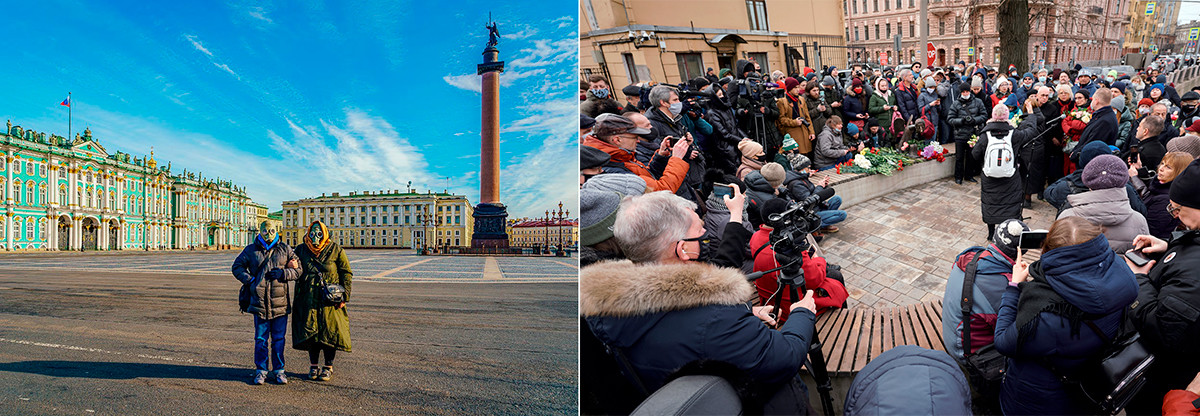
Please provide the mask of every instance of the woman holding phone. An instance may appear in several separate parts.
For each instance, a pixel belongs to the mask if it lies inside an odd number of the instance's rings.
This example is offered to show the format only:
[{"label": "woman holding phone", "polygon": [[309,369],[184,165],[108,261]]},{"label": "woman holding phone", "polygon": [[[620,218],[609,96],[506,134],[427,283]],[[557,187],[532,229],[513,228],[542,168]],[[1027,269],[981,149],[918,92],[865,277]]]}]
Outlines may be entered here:
[{"label": "woman holding phone", "polygon": [[1009,285],[1003,294],[995,331],[995,346],[1008,360],[1008,370],[1001,387],[1001,408],[1005,414],[1092,414],[1100,411],[1078,400],[1060,380],[1058,374],[1070,374],[1101,350],[1117,333],[1124,309],[1137,298],[1138,287],[1132,272],[1110,247],[1100,227],[1078,217],[1068,217],[1055,222],[1046,234],[1040,260],[1027,265],[1018,256]]}]

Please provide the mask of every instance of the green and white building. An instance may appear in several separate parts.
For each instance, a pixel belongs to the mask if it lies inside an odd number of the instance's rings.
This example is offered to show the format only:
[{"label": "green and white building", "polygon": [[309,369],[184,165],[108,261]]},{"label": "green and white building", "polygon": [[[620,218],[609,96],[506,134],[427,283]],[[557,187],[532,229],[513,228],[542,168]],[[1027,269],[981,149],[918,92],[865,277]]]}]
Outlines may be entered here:
[{"label": "green and white building", "polygon": [[244,189],[226,181],[206,179],[201,174],[186,172],[173,175],[169,163],[161,167],[153,156],[138,158],[119,151],[110,153],[92,137],[90,129],[72,139],[24,129],[8,122],[0,137],[0,148],[5,160],[0,166],[0,190],[5,207],[0,228],[0,250],[68,250],[189,249],[230,248],[245,245],[249,241],[244,231],[252,227],[253,212],[248,215],[250,201]]}]

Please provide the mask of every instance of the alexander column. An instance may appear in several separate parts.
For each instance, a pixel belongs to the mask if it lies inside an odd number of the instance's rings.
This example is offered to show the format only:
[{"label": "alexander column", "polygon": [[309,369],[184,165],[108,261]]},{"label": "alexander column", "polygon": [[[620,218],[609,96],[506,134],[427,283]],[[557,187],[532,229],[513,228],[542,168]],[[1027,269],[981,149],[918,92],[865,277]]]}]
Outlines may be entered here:
[{"label": "alexander column", "polygon": [[482,77],[481,170],[480,177],[481,181],[480,200],[474,211],[474,232],[472,236],[472,248],[509,248],[509,241],[506,232],[506,222],[507,214],[505,205],[500,202],[499,193],[499,162],[500,158],[499,145],[499,77],[504,68],[504,62],[498,60],[498,51],[496,47],[500,37],[495,21],[486,26],[489,31],[489,41],[483,53],[483,63],[477,65],[477,74]]}]

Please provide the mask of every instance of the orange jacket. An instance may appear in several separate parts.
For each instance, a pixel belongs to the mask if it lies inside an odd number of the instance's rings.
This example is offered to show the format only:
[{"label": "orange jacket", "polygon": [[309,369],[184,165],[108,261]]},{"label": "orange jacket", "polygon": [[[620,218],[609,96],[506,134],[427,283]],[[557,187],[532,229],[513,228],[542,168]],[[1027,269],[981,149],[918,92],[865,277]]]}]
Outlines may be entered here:
[{"label": "orange jacket", "polygon": [[1165,395],[1163,403],[1162,412],[1162,416],[1193,416],[1200,415],[1200,411],[1197,407],[1200,402],[1200,396],[1187,390],[1171,390]]},{"label": "orange jacket", "polygon": [[669,160],[661,178],[655,178],[648,167],[636,160],[633,153],[603,141],[593,136],[589,136],[582,144],[602,150],[609,154],[611,163],[622,163],[624,168],[642,178],[647,184],[648,192],[663,191],[677,192],[683,182],[690,165],[683,159],[672,157]]}]

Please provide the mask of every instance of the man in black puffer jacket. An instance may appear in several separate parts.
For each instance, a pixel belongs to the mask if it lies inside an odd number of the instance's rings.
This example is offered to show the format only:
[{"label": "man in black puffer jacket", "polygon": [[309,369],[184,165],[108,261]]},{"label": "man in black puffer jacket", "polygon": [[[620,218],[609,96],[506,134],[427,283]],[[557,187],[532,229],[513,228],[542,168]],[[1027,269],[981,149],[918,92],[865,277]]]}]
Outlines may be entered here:
[{"label": "man in black puffer jacket", "polygon": [[300,275],[299,260],[290,246],[280,241],[275,226],[264,220],[259,226],[259,236],[239,254],[232,266],[232,272],[235,278],[244,285],[239,301],[244,307],[242,311],[254,314],[255,330],[255,351],[254,356],[256,367],[253,384],[263,384],[267,378],[268,337],[270,341],[271,364],[274,375],[273,382],[286,385],[287,379],[284,373],[284,351],[286,344],[287,315],[292,311],[288,282],[297,280]]},{"label": "man in black puffer jacket", "polygon": [[1070,155],[1071,160],[1077,162],[1079,157],[1079,153],[1084,145],[1092,141],[1101,141],[1108,145],[1116,145],[1119,121],[1110,104],[1112,97],[1111,89],[1101,87],[1092,97],[1090,107],[1093,112],[1093,116],[1081,134],[1079,142]]},{"label": "man in black puffer jacket", "polygon": [[712,93],[717,97],[709,102],[711,107],[703,116],[713,127],[713,133],[708,139],[704,150],[707,157],[711,162],[710,166],[719,169],[723,174],[734,175],[740,163],[737,145],[740,141],[748,137],[746,133],[740,129],[725,93],[727,92],[720,86],[714,86],[710,85],[703,90]]}]

